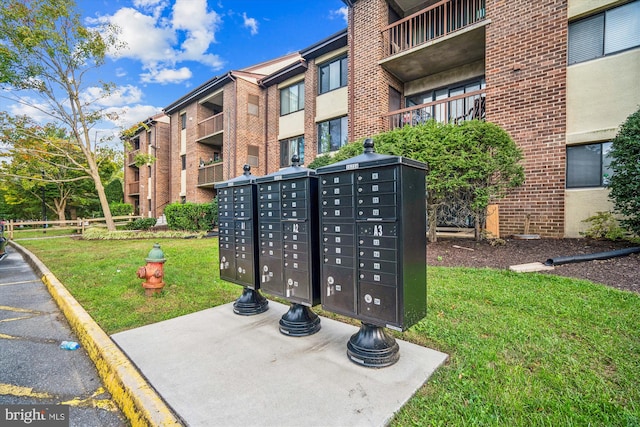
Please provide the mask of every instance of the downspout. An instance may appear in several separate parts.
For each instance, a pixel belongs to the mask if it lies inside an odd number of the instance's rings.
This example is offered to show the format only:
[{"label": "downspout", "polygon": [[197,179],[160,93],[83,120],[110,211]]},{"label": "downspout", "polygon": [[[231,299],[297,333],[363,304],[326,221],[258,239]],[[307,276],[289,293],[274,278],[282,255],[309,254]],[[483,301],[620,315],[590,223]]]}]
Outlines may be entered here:
[{"label": "downspout", "polygon": [[269,121],[268,112],[269,111],[268,106],[269,98],[268,87],[266,91],[265,102],[265,111],[264,115],[265,121],[264,131],[265,139],[264,149],[265,169],[264,173],[265,175],[269,173],[268,168],[268,143],[269,139],[268,126],[268,119]]},{"label": "downspout", "polygon": [[354,46],[353,19],[354,11],[353,13],[354,2],[349,2],[348,21],[348,37],[347,42],[349,45],[349,53],[348,70],[349,74],[348,91],[349,96],[348,105],[348,141],[352,141],[354,137],[354,101],[354,69],[355,67],[354,62],[355,58],[354,53]]},{"label": "downspout", "polygon": [[158,203],[157,198],[157,179],[158,159],[157,152],[158,154],[157,139],[157,135],[158,127],[154,125],[154,159],[155,157],[153,173],[154,174],[153,183],[153,217],[158,218],[157,211],[157,207]]}]

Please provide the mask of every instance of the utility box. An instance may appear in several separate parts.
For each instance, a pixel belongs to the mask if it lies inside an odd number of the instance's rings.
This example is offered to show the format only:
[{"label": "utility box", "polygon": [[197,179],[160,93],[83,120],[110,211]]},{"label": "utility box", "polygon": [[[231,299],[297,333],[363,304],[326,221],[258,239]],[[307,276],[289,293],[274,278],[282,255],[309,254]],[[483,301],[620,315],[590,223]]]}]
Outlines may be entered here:
[{"label": "utility box", "polygon": [[320,303],[319,278],[318,213],[317,191],[318,185],[315,171],[299,166],[296,156],[292,166],[256,179],[258,191],[258,221],[260,286],[263,291],[309,307]]},{"label": "utility box", "polygon": [[218,200],[219,250],[219,256],[220,278],[224,280],[244,286],[245,290],[242,297],[234,304],[234,310],[237,314],[248,315],[260,313],[266,310],[268,302],[257,292],[260,288],[258,269],[257,201],[257,187],[255,183],[255,178],[250,172],[250,166],[245,164],[243,175],[227,181],[215,184]]},{"label": "utility box", "polygon": [[402,157],[376,154],[371,140],[366,140],[364,154],[318,169],[321,252],[321,301],[325,310],[355,318],[366,324],[403,331],[426,316],[426,164]]}]

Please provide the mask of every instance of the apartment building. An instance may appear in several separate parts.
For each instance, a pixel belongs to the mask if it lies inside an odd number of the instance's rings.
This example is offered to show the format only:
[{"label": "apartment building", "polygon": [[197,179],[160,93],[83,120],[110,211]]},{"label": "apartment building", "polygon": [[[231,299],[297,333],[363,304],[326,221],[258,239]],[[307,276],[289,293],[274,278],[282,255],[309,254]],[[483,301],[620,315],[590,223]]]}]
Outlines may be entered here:
[{"label": "apartment building", "polygon": [[212,79],[165,109],[171,120],[171,201],[210,201],[214,196],[213,183],[240,175],[243,163],[250,163],[255,175],[270,173],[289,165],[291,155],[298,154],[306,165],[320,153],[331,152],[348,142],[401,126],[412,126],[430,119],[456,123],[473,118],[491,121],[505,129],[523,151],[526,183],[499,202],[500,235],[528,232],[548,237],[578,237],[587,226],[582,220],[597,212],[612,209],[607,197],[608,148],[620,125],[640,104],[640,0],[544,0],[539,2],[486,0],[343,0],[349,7],[348,28],[292,55]]},{"label": "apartment building", "polygon": [[[164,207],[172,201],[169,190],[170,152],[169,117],[163,114],[159,114],[146,120],[137,127],[130,136],[123,138],[128,146],[125,158],[125,164],[124,176],[125,188],[124,201],[131,204],[134,208],[134,214],[157,218],[163,215]],[[152,161],[142,162],[137,154],[145,154],[147,159],[156,159]]]}]

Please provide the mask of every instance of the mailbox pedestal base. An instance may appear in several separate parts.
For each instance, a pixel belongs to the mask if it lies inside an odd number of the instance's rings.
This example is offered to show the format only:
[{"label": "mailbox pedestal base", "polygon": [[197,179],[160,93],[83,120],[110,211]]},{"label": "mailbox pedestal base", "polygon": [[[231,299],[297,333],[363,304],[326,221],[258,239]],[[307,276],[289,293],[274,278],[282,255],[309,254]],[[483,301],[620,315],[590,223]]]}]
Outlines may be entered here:
[{"label": "mailbox pedestal base", "polygon": [[365,367],[378,368],[386,367],[395,364],[399,359],[399,346],[395,340],[391,335],[387,334],[383,327],[368,324],[363,322],[360,329],[356,334],[352,335],[347,345],[347,355],[352,362]]},{"label": "mailbox pedestal base", "polygon": [[289,310],[281,318],[279,324],[280,326],[279,331],[285,335],[297,337],[311,335],[317,332],[321,329],[320,323],[320,319],[310,308],[300,304],[292,303]]},{"label": "mailbox pedestal base", "polygon": [[257,291],[244,286],[243,294],[233,303],[233,310],[235,314],[248,316],[262,313],[268,309],[268,300]]}]

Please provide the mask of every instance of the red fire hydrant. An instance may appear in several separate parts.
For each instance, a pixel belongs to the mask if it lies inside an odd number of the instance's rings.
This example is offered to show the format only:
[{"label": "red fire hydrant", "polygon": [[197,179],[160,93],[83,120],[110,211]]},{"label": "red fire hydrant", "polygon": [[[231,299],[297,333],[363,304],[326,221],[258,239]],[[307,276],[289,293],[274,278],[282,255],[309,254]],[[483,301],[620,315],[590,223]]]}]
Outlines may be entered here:
[{"label": "red fire hydrant", "polygon": [[160,293],[165,285],[163,281],[164,274],[163,269],[163,265],[166,260],[163,252],[160,248],[160,245],[156,243],[153,246],[146,259],[147,264],[137,270],[137,276],[141,279],[145,279],[146,281],[142,283],[146,296],[151,296],[155,294]]}]

